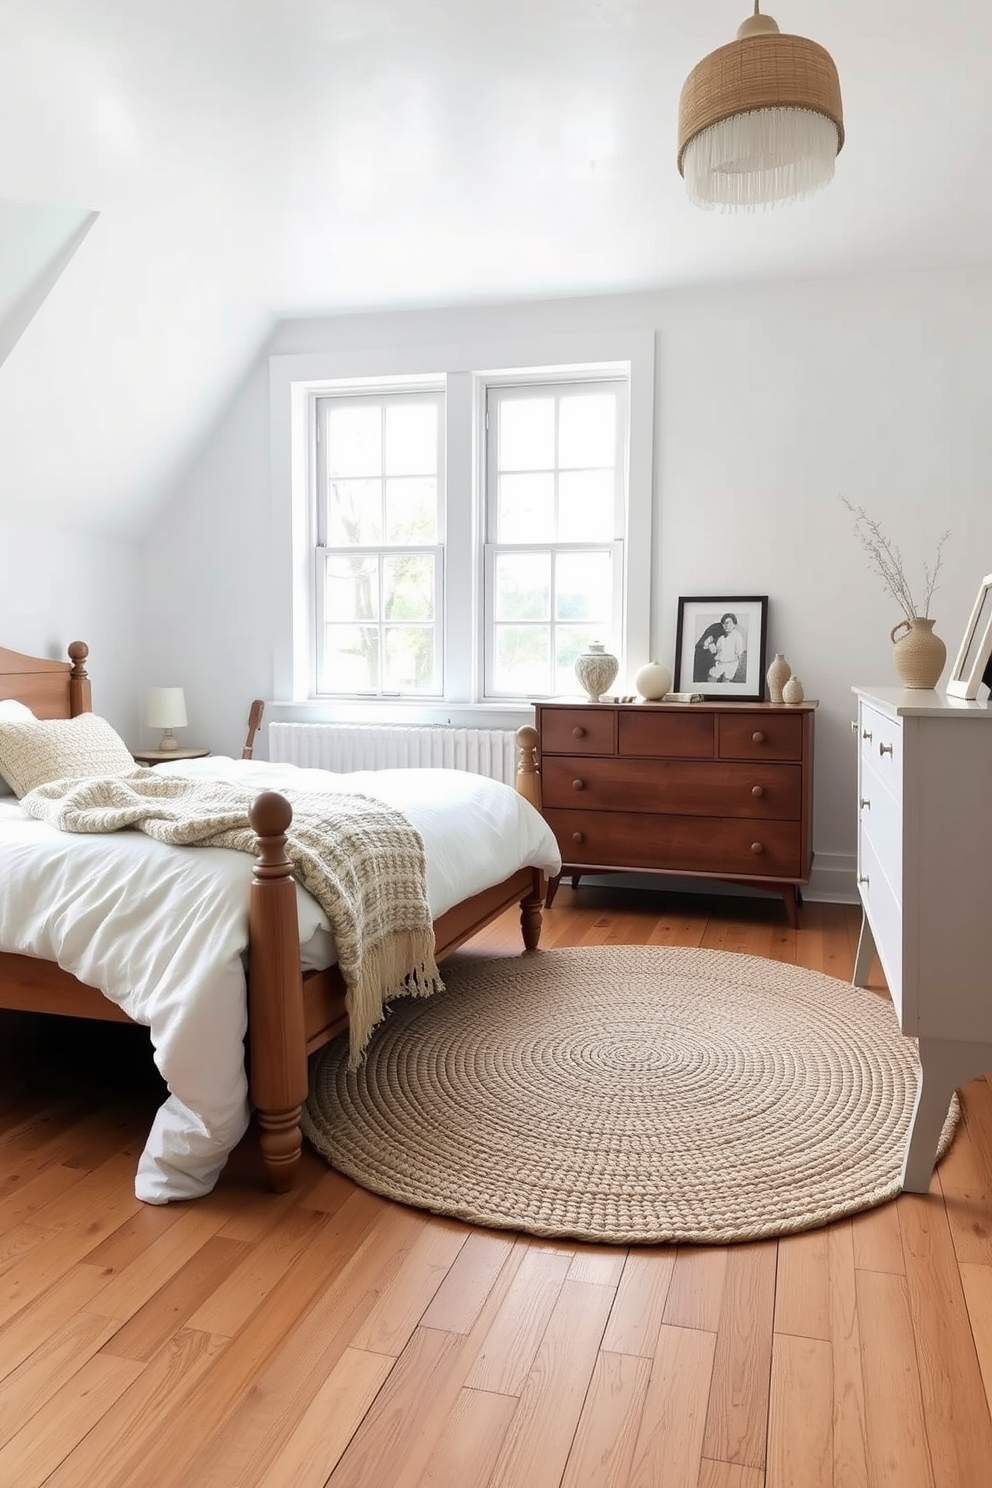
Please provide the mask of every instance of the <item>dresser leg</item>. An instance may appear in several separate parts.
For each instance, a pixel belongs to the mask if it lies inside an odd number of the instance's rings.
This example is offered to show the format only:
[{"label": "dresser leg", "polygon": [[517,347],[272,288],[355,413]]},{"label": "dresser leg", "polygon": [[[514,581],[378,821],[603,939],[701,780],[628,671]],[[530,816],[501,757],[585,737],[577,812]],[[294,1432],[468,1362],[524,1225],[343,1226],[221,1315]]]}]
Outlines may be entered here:
[{"label": "dresser leg", "polygon": [[992,1069],[992,1044],[923,1038],[919,1042],[920,1073],[901,1185],[906,1192],[924,1193],[928,1191],[934,1168],[937,1145],[953,1094],[961,1084]]},{"label": "dresser leg", "polygon": [[548,879],[544,904],[546,908],[550,908],[552,904],[560,883],[561,877],[561,873]]},{"label": "dresser leg", "polygon": [[782,890],[783,899],[790,927],[798,930],[800,926],[798,908],[802,901],[800,892],[795,885],[785,885]]},{"label": "dresser leg", "polygon": [[876,951],[874,937],[866,914],[863,909],[861,929],[852,978],[852,984],[861,987],[867,987],[872,965]]}]

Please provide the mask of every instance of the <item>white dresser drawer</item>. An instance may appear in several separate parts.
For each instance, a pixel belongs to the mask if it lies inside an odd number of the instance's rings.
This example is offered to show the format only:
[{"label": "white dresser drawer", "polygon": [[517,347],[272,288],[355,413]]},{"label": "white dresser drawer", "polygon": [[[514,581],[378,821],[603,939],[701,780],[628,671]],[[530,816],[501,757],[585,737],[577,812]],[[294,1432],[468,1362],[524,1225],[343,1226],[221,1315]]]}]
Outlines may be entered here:
[{"label": "white dresser drawer", "polygon": [[901,801],[903,765],[903,730],[901,720],[890,717],[874,709],[862,700],[859,711],[859,757],[863,767],[870,765],[878,770],[879,777],[894,794]]},{"label": "white dresser drawer", "polygon": [[862,761],[859,778],[859,825],[872,843],[874,851],[896,893],[897,899],[901,900],[903,841],[903,804],[891,790],[891,781],[883,783],[882,777],[873,762]]},{"label": "white dresser drawer", "polygon": [[[862,829],[859,833],[859,892],[870,924],[876,947],[897,1016],[902,1026],[903,928],[901,907],[895,891],[875,853],[871,837]],[[903,1032],[914,1033],[915,1029],[903,1028]]]}]

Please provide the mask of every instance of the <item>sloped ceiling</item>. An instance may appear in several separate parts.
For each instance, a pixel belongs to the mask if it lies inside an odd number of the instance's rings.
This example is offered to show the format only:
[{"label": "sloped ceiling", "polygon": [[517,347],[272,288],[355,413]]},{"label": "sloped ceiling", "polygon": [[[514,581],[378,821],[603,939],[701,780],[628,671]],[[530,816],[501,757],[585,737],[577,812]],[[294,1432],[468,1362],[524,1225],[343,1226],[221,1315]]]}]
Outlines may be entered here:
[{"label": "sloped ceiling", "polygon": [[[261,346],[275,318],[367,308],[616,291],[706,282],[989,264],[992,259],[992,197],[984,188],[992,146],[992,6],[969,0],[939,10],[887,0],[781,0],[772,9],[782,27],[818,39],[836,58],[845,99],[847,141],[831,188],[799,206],[742,217],[700,212],[687,205],[673,159],[678,94],[685,74],[703,54],[730,39],[750,4],[736,0],[337,0],[0,0],[0,203],[74,212],[85,233],[0,366],[0,513],[138,533]],[[37,292],[60,249],[38,238],[33,263],[16,271]],[[10,284],[0,250],[0,308]]]}]

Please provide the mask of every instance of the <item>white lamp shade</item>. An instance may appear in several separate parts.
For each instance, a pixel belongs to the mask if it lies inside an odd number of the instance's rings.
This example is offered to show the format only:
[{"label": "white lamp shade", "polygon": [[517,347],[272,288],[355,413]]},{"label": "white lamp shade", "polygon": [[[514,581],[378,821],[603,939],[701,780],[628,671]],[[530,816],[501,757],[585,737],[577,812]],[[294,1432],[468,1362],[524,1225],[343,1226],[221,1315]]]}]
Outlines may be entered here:
[{"label": "white lamp shade", "polygon": [[187,718],[184,690],[180,687],[155,687],[150,690],[148,697],[147,722],[150,727],[168,729],[186,726]]}]

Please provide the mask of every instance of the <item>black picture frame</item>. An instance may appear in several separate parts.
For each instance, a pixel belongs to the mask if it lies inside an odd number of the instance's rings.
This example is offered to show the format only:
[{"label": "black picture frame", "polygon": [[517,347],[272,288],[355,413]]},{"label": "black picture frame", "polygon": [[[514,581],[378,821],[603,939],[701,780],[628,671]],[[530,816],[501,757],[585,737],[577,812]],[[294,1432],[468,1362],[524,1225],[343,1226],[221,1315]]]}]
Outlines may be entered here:
[{"label": "black picture frame", "polygon": [[680,596],[678,603],[674,684],[674,691],[699,693],[708,699],[747,702],[763,701],[764,694],[768,596],[713,596]]}]

